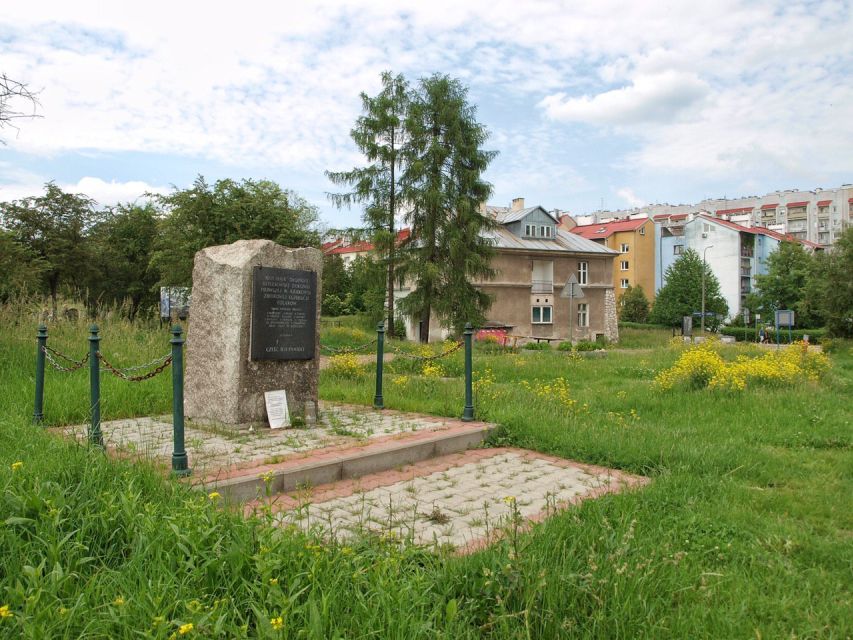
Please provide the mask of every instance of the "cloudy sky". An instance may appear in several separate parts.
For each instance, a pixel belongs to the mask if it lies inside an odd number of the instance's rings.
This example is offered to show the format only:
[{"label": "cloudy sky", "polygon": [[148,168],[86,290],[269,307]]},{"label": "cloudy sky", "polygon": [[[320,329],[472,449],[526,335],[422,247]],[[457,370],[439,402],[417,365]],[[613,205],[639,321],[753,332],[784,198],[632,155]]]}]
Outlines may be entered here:
[{"label": "cloudy sky", "polygon": [[333,189],[323,171],[351,168],[362,161],[348,134],[360,110],[359,92],[376,93],[383,69],[401,73],[411,80],[437,72],[461,78],[491,135],[487,147],[500,152],[486,176],[494,186],[493,204],[507,204],[513,197],[578,213],[658,202],[695,202],[703,198],[758,194],[778,189],[832,187],[853,182],[853,13],[850,2],[737,2],[726,0],[679,2],[564,2],[434,0],[369,2],[3,2],[0,11],[0,71],[39,92],[41,118],[0,130],[0,201],[35,195],[48,179],[106,204],[135,199],[145,192],[188,186],[195,177],[272,178],[317,205],[329,226],[357,225],[361,211],[335,211],[324,194]]}]

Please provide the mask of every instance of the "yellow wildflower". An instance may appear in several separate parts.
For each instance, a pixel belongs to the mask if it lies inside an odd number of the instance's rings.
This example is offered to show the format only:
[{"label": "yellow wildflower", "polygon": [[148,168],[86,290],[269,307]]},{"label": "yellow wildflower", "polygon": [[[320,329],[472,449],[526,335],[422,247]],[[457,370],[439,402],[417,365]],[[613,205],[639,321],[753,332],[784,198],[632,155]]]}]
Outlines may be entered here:
[{"label": "yellow wildflower", "polygon": [[14,614],[9,610],[9,605],[4,605],[0,606],[0,619],[9,618],[13,617]]},{"label": "yellow wildflower", "polygon": [[117,596],[113,602],[114,606],[122,606],[125,604],[125,600],[121,595]]},{"label": "yellow wildflower", "polygon": [[507,504],[513,506],[516,502],[516,498],[512,496],[507,496],[503,498],[503,501]]},{"label": "yellow wildflower", "polygon": [[281,615],[277,617],[271,618],[270,623],[274,630],[279,630],[283,628],[283,619]]},{"label": "yellow wildflower", "polygon": [[23,466],[23,462],[21,461],[17,461],[13,463],[12,463],[11,467],[12,471],[16,471],[20,470]]},{"label": "yellow wildflower", "polygon": [[194,623],[187,623],[180,626],[178,630],[179,635],[185,635],[191,632],[194,628]]},{"label": "yellow wildflower", "polygon": [[270,578],[269,580],[269,584],[272,585],[277,585],[278,583],[278,579],[276,578]]},{"label": "yellow wildflower", "polygon": [[221,495],[218,491],[213,491],[208,494],[209,499],[211,500],[215,500],[221,497]]},{"label": "yellow wildflower", "polygon": [[65,607],[60,607],[58,611],[59,615],[61,616],[65,616],[69,611],[69,609]]}]

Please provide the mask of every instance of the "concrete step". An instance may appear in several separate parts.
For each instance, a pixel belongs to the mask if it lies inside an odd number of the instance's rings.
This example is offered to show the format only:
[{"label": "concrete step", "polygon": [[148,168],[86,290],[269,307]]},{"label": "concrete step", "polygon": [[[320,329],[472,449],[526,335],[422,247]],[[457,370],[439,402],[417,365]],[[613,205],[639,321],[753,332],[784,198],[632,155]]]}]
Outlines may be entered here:
[{"label": "concrete step", "polygon": [[315,450],[303,457],[251,468],[235,470],[204,480],[205,489],[218,491],[226,500],[233,502],[247,502],[269,491],[275,495],[307,487],[314,487],[344,480],[351,480],[367,475],[395,469],[441,456],[460,452],[480,446],[488,437],[497,425],[481,422],[464,423],[455,421],[454,425],[438,430],[425,430],[355,446],[331,447]]}]

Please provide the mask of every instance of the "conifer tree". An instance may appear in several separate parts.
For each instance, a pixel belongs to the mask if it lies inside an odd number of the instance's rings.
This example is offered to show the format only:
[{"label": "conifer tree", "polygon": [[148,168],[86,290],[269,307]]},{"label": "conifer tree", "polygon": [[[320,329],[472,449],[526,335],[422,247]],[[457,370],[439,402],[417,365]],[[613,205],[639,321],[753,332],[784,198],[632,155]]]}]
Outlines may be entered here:
[{"label": "conifer tree", "polygon": [[374,97],[361,93],[363,111],[351,133],[351,137],[370,164],[368,166],[340,172],[326,172],[327,177],[336,185],[345,185],[352,188],[350,192],[328,195],[338,207],[361,203],[366,205],[364,219],[375,248],[386,264],[387,278],[386,287],[387,325],[388,336],[394,336],[394,289],[397,254],[395,222],[399,207],[399,174],[402,148],[406,141],[405,119],[407,114],[409,95],[408,85],[403,76],[386,71],[382,75],[382,90]]},{"label": "conifer tree", "polygon": [[619,301],[619,319],[624,322],[631,322],[644,323],[648,319],[649,311],[649,302],[642,287],[639,285],[635,286],[630,286],[626,289]]},{"label": "conifer tree", "polygon": [[476,109],[467,101],[467,90],[458,80],[442,75],[434,75],[421,80],[411,101],[406,122],[409,139],[405,149],[404,174],[401,181],[407,206],[406,219],[411,226],[412,240],[406,253],[405,269],[416,288],[400,303],[403,311],[420,322],[422,341],[427,342],[432,311],[458,333],[467,322],[481,323],[491,302],[488,296],[472,284],[472,280],[490,277],[493,273],[489,263],[495,251],[485,233],[496,225],[495,221],[481,214],[479,208],[491,193],[492,187],[481,176],[497,153],[481,149],[488,136],[487,129],[476,120]]}]

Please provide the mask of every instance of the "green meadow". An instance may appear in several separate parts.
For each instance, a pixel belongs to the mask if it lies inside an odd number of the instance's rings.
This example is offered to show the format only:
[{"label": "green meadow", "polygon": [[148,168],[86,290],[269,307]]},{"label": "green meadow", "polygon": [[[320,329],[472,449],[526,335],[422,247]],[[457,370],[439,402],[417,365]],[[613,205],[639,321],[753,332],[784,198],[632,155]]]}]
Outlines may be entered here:
[{"label": "green meadow", "polygon": [[[644,489],[585,502],[523,532],[511,531],[502,543],[467,557],[407,547],[374,537],[348,542],[324,541],[272,526],[263,518],[247,519],[141,463],[108,459],[98,450],[70,443],[32,424],[36,322],[7,311],[0,348],[0,637],[8,638],[759,638],[848,638],[853,636],[853,355],[850,344],[833,344],[830,370],[819,382],[751,386],[740,393],[686,388],[656,391],[653,378],[679,358],[666,331],[626,329],[623,343],[595,356],[553,350],[506,352],[493,345],[477,345],[474,354],[476,417],[503,425],[492,444],[523,447],[650,477]],[[429,365],[401,354],[385,366],[384,404],[389,408],[458,417],[463,409],[463,358],[460,350]],[[102,382],[102,419],[169,413],[171,384],[169,373],[136,385],[105,375]],[[167,328],[106,318],[102,323],[102,351],[119,367],[143,363],[168,353]],[[50,425],[85,422],[88,417],[88,371],[46,373],[45,414]],[[370,405],[374,392],[373,370],[344,356],[321,374],[321,399]],[[86,352],[87,327],[82,323],[52,323],[48,345],[77,359]],[[322,343],[337,350],[370,342],[374,334],[351,323],[323,328]],[[755,346],[722,347],[724,359],[758,355]],[[389,349],[416,356],[418,347],[391,343]]]}]

